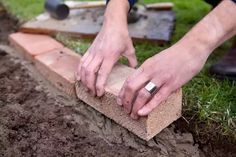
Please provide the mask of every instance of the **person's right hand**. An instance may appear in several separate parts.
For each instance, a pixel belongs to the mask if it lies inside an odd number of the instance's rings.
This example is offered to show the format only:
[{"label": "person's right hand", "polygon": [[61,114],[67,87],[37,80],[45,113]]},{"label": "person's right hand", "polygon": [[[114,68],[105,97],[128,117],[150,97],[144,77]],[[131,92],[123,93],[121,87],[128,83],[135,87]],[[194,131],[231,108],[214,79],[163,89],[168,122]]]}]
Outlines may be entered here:
[{"label": "person's right hand", "polygon": [[114,26],[109,25],[109,26],[105,25],[97,36],[96,38],[81,60],[78,67],[78,78],[82,83],[82,84],[86,86],[88,90],[90,90],[94,96],[102,96],[104,93],[104,87],[109,74],[115,64],[119,59],[122,56],[126,57],[132,67],[136,66],[137,62],[135,54],[135,50],[133,46],[132,41],[129,35],[127,27],[119,26],[118,25]]}]

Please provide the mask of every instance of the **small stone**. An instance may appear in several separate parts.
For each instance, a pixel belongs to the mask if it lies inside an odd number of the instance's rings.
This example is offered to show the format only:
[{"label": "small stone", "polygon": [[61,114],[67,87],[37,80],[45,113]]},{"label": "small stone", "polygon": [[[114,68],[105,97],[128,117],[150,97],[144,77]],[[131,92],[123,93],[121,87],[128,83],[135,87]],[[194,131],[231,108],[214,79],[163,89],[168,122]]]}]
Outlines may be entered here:
[{"label": "small stone", "polygon": [[39,85],[35,87],[35,90],[39,92],[43,91],[43,87]]}]

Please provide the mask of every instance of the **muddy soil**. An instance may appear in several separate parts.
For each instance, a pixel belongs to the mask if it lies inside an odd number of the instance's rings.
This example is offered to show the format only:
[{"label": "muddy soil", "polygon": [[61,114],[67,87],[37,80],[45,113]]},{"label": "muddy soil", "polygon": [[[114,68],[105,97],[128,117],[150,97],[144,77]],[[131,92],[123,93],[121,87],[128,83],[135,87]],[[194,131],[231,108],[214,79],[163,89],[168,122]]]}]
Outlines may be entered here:
[{"label": "muddy soil", "polygon": [[33,75],[22,65],[22,61],[9,55],[3,51],[0,51],[0,156],[179,156],[199,156],[198,146],[194,144],[191,134],[175,134],[172,128],[167,129],[161,133],[158,137],[148,143],[139,139],[134,135],[130,133],[125,129],[121,127],[81,102],[70,101],[68,97],[61,94],[56,95],[53,91],[42,86],[35,80]]},{"label": "muddy soil", "polygon": [[[8,47],[0,44],[0,156],[8,157],[13,156],[37,156],[41,157],[79,156],[84,157],[89,156],[102,156],[107,157],[122,156],[147,156],[153,157],[157,156],[184,157],[196,157],[205,155],[194,141],[192,134],[179,132],[174,125],[165,129],[152,140],[145,142],[107,118],[79,100],[73,100],[53,87],[39,75],[31,64],[15,56],[16,52]],[[1,42],[6,43],[7,35],[15,29],[16,21],[12,21],[6,14],[2,16],[0,12]],[[216,153],[211,153],[207,156],[223,156],[221,151]],[[204,151],[208,152],[208,148]]]}]

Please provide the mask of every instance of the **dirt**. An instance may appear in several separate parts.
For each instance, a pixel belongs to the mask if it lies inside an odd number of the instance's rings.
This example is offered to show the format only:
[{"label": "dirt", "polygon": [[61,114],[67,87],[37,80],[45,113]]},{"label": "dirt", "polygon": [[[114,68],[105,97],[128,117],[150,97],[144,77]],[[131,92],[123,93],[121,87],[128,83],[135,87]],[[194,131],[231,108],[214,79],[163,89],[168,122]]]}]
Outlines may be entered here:
[{"label": "dirt", "polygon": [[191,134],[178,134],[174,133],[173,128],[167,129],[160,134],[160,136],[149,142],[142,141],[135,136],[86,105],[81,102],[74,101],[70,101],[68,97],[63,95],[50,93],[53,91],[42,86],[34,79],[32,74],[21,64],[27,64],[18,59],[0,50],[0,128],[0,156],[89,156],[170,156],[182,155],[193,156],[199,156],[197,145],[194,146],[193,139]]},{"label": "dirt", "polygon": [[4,9],[1,5],[0,3],[0,43],[5,43],[7,42],[8,34],[12,32],[16,32],[15,31],[17,28],[17,21],[11,17],[6,13]]},{"label": "dirt", "polygon": [[[31,64],[15,56],[16,52],[8,47],[5,43],[8,34],[14,30],[16,25],[16,21],[9,20],[7,15],[0,15],[0,20],[1,32],[0,41],[6,45],[0,44],[0,156],[8,157],[13,156],[37,156],[41,157],[79,156],[83,157],[98,156],[111,157],[118,156],[135,156],[139,157],[144,156],[152,157],[156,156],[160,157],[165,156],[171,157],[182,156],[191,157],[206,156],[200,149],[198,145],[194,141],[192,134],[188,133],[182,133],[173,125],[165,129],[152,140],[148,142],[142,140],[85,104],[78,100],[71,100],[71,98],[57,90],[41,77]],[[217,152],[219,154],[213,153],[209,156],[221,156],[222,152]],[[204,150],[207,152],[208,148]]]}]

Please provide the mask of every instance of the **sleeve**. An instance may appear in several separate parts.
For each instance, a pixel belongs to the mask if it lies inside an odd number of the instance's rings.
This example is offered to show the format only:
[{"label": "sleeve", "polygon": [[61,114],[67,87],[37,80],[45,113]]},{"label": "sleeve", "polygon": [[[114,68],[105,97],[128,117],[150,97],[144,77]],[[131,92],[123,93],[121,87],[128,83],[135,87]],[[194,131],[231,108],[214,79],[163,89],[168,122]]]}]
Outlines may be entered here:
[{"label": "sleeve", "polygon": [[[205,0],[205,1],[214,7],[215,7],[221,2],[223,1],[221,0]],[[236,3],[236,0],[232,0],[232,1]]]},{"label": "sleeve", "polygon": [[[128,1],[130,5],[130,9],[132,9],[132,8],[137,1],[138,0],[128,0]],[[108,2],[111,0],[106,0],[107,5],[108,3]]]}]

